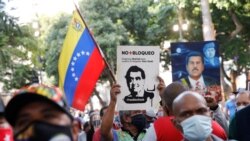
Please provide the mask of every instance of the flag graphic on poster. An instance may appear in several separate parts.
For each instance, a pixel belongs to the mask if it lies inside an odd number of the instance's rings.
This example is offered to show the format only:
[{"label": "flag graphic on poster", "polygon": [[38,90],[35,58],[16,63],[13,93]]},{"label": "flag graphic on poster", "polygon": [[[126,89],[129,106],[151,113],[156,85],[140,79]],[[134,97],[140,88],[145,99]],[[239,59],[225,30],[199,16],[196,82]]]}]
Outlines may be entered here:
[{"label": "flag graphic on poster", "polygon": [[79,110],[84,110],[86,104],[92,93],[96,83],[105,66],[105,62],[104,61],[101,53],[98,48],[98,46],[94,40],[89,30],[78,12],[74,10],[72,19],[69,25],[60,56],[58,65],[59,77],[59,85],[64,91],[68,102],[70,106]]}]

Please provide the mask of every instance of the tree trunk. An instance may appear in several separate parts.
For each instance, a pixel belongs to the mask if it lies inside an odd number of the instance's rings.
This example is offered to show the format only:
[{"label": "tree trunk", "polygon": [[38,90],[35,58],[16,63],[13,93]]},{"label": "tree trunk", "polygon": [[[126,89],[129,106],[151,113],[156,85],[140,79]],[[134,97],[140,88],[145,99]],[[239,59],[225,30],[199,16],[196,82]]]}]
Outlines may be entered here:
[{"label": "tree trunk", "polygon": [[208,0],[201,0],[201,7],[202,13],[203,29],[203,37],[204,41],[208,41],[215,40],[215,33],[214,26],[212,22],[210,10]]},{"label": "tree trunk", "polygon": [[231,73],[231,81],[232,87],[232,91],[235,92],[237,91],[236,82],[237,75],[237,71],[232,70]]},{"label": "tree trunk", "polygon": [[246,90],[250,91],[250,88],[248,84],[250,81],[250,69],[247,69],[246,72]]}]

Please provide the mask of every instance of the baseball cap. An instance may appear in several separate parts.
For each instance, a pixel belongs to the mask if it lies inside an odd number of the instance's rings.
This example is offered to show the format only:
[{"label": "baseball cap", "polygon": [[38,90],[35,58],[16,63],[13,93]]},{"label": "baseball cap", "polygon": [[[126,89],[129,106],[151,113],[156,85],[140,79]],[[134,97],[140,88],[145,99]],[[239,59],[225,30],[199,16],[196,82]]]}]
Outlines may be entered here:
[{"label": "baseball cap", "polygon": [[153,109],[150,109],[146,110],[146,115],[152,118],[155,118],[156,116],[156,115]]},{"label": "baseball cap", "polygon": [[6,116],[7,121],[13,126],[15,125],[15,121],[17,117],[17,115],[21,109],[22,108],[26,105],[32,102],[39,101],[43,101],[48,103],[54,106],[59,110],[65,113],[73,120],[73,116],[71,115],[69,111],[69,107],[67,104],[66,100],[62,91],[57,87],[52,87],[40,84],[32,84],[32,85],[20,89],[15,92],[13,97],[8,103],[5,110]]}]

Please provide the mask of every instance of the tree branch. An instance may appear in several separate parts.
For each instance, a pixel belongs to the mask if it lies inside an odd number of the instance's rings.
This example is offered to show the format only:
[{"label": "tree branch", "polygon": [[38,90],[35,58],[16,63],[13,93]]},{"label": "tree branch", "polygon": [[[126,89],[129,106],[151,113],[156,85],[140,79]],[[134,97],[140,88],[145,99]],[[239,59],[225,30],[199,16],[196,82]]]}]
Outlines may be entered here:
[{"label": "tree branch", "polygon": [[224,65],[224,60],[223,56],[220,57],[222,58],[221,65],[220,66],[223,74],[227,80],[231,81],[231,78],[227,75],[223,66],[224,66],[223,63]]},{"label": "tree branch", "polygon": [[94,93],[97,97],[102,107],[106,106],[104,105],[106,104],[100,96],[99,92],[98,92],[95,88]]},{"label": "tree branch", "polygon": [[237,16],[233,10],[231,8],[229,11],[229,15],[230,15],[236,27],[234,31],[231,32],[230,37],[231,39],[235,37],[236,37],[237,34],[243,29],[243,25],[242,25],[237,17]]}]

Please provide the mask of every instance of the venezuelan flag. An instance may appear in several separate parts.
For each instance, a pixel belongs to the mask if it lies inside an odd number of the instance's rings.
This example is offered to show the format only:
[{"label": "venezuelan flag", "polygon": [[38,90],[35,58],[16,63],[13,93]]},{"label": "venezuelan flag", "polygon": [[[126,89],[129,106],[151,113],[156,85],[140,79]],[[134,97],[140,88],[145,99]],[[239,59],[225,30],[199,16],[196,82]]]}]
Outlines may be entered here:
[{"label": "venezuelan flag", "polygon": [[59,61],[58,67],[59,75],[59,85],[64,91],[69,105],[75,108],[80,110],[84,110],[86,104],[92,93],[96,83],[105,66],[105,63],[99,50],[89,30],[84,23],[77,11],[74,11],[72,20],[69,25],[67,34],[66,35],[60,56]]}]

